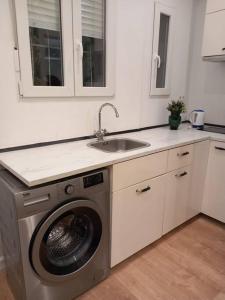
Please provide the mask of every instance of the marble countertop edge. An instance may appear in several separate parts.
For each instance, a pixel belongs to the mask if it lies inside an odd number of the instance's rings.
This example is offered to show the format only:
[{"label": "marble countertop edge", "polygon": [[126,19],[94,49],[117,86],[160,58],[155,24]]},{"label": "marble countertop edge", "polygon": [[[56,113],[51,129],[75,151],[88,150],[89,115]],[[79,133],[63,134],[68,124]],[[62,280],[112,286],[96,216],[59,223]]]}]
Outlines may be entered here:
[{"label": "marble countertop edge", "polygon": [[[109,166],[129,160],[186,145],[191,143],[195,143],[206,140],[212,140],[225,142],[225,135],[199,131],[187,128],[187,126],[183,126],[178,132],[171,131],[167,128],[146,130],[136,133],[124,134],[116,137],[124,137],[136,139],[150,143],[150,147],[125,152],[113,153],[108,153],[95,149],[86,146],[91,141],[73,142],[57,145],[46,146],[41,148],[35,148],[4,153],[0,154],[0,164],[17,177],[29,187],[33,187],[38,185],[76,175]],[[107,139],[113,139],[112,135]]]}]

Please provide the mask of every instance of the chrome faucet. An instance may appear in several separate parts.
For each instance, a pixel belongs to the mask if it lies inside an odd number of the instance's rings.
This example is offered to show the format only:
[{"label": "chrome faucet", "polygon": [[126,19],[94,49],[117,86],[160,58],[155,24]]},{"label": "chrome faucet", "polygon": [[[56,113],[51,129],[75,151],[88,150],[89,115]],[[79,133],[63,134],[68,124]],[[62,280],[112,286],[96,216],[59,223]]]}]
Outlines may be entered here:
[{"label": "chrome faucet", "polygon": [[98,141],[103,141],[104,139],[104,137],[107,132],[107,130],[106,129],[102,129],[101,121],[102,117],[101,114],[102,116],[102,109],[107,106],[108,106],[112,107],[114,111],[117,118],[119,117],[119,114],[116,108],[113,104],[109,103],[105,103],[102,105],[101,106],[99,110],[98,117],[99,126],[98,131],[95,132],[96,138],[97,136]]}]

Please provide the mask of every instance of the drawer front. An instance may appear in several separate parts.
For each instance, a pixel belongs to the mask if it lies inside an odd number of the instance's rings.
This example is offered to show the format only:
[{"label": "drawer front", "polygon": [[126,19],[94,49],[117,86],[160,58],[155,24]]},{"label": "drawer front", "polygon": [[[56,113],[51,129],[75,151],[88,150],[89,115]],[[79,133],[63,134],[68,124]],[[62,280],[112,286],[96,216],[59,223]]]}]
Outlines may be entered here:
[{"label": "drawer front", "polygon": [[192,144],[190,145],[189,145],[173,149],[169,150],[168,161],[168,172],[178,169],[191,164],[192,162],[193,155],[193,151],[194,145]]},{"label": "drawer front", "polygon": [[113,180],[112,187],[113,191],[119,190],[124,188],[138,183],[143,181],[160,175],[166,173],[168,151],[164,151],[158,153],[131,160],[121,163],[113,165]]},{"label": "drawer front", "polygon": [[162,233],[163,213],[165,191],[164,187],[166,183],[166,175],[161,176],[141,183],[113,193],[112,204],[112,233],[111,264],[112,267],[161,237]]}]

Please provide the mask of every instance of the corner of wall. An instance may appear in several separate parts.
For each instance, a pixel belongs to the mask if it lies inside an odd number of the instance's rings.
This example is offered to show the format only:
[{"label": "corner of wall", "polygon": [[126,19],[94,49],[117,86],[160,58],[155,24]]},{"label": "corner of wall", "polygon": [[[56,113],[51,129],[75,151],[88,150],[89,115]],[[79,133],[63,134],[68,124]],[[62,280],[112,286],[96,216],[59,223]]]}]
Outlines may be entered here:
[{"label": "corner of wall", "polygon": [[192,22],[190,31],[189,40],[189,56],[188,60],[189,62],[187,72],[187,76],[186,93],[185,91],[187,101],[186,104],[187,108],[187,112],[189,112],[190,96],[190,88],[191,70],[191,64],[193,57],[193,48],[195,33],[196,19],[197,15],[196,12],[196,8],[197,2],[200,0],[195,0],[193,1],[192,2],[192,14],[191,19],[192,17]]}]

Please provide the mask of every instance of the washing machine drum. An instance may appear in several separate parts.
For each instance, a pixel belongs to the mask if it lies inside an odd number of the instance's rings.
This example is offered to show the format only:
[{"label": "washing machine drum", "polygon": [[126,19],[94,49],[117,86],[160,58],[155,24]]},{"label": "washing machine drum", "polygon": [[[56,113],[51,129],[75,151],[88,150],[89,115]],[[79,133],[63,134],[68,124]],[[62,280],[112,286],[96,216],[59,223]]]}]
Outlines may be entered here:
[{"label": "washing machine drum", "polygon": [[33,236],[30,249],[30,257],[33,268],[38,273],[41,278],[48,280],[63,280],[66,278],[73,276],[82,268],[86,266],[93,257],[100,243],[102,234],[102,223],[100,213],[97,206],[92,201],[84,200],[78,200],[65,204],[50,214],[45,220],[41,222]]}]

